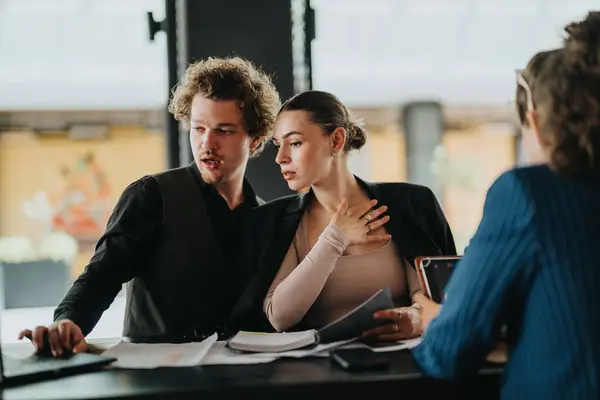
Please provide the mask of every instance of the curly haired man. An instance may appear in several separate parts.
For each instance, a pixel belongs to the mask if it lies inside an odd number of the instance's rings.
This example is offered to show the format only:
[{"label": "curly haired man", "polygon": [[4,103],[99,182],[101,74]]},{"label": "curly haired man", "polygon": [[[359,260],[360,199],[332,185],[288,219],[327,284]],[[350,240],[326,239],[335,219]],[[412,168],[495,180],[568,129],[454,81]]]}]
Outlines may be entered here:
[{"label": "curly haired man", "polygon": [[174,91],[169,109],[188,129],[194,161],[191,165],[144,177],[128,186],[115,207],[105,233],[100,239],[90,263],[75,282],[55,311],[53,324],[23,331],[20,337],[29,337],[38,351],[43,347],[46,334],[53,355],[60,356],[65,352],[86,350],[85,336],[89,334],[124,284],[128,283],[123,335],[137,341],[172,341],[193,339],[216,331],[224,331],[224,321],[242,291],[251,271],[236,270],[233,258],[242,239],[240,234],[245,215],[260,201],[244,177],[248,159],[259,154],[270,134],[275,117],[280,105],[280,98],[269,76],[248,61],[237,57],[227,58],[212,58],[191,64]]}]

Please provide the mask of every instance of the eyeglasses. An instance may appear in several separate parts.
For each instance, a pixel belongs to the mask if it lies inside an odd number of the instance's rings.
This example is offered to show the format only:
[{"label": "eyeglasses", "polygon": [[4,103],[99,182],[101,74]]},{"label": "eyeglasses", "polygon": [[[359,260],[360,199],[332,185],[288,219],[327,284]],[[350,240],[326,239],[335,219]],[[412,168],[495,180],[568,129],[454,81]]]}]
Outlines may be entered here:
[{"label": "eyeglasses", "polygon": [[517,84],[523,88],[525,90],[527,98],[527,111],[534,111],[534,107],[532,93],[529,85],[524,77],[523,72],[525,70],[516,70],[517,82]]}]

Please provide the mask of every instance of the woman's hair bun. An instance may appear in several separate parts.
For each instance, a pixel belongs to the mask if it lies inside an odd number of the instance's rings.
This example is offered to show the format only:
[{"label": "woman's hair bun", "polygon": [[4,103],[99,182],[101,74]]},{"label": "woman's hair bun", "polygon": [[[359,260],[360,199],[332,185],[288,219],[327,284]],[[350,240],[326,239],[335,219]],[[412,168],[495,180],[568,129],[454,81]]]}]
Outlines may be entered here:
[{"label": "woman's hair bun", "polygon": [[365,145],[367,139],[365,130],[357,123],[352,123],[351,128],[352,132],[349,145],[351,149],[357,150],[361,148]]}]

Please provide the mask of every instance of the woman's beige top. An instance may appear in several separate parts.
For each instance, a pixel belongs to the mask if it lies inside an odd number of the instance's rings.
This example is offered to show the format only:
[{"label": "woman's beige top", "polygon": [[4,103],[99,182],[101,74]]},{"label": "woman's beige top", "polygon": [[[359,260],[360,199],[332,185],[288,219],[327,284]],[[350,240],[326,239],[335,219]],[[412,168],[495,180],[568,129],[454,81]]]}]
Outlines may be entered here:
[{"label": "woman's beige top", "polygon": [[344,233],[336,225],[329,225],[322,233],[313,247],[309,252],[306,213],[302,218],[294,239],[264,301],[264,310],[273,327],[279,331],[287,330],[301,322],[302,328],[319,328],[333,321],[359,305],[381,288],[389,287],[396,306],[411,305],[399,303],[406,297],[408,291],[411,296],[417,291],[421,289],[416,272],[398,253],[393,241],[388,241],[383,247],[370,252],[352,255],[343,255],[348,243]]}]

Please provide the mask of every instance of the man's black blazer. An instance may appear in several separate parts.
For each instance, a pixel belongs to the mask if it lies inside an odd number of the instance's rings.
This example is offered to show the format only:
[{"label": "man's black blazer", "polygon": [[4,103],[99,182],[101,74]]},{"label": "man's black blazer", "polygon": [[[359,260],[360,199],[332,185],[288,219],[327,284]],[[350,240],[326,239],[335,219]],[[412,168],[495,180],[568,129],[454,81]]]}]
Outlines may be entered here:
[{"label": "man's black blazer", "polygon": [[[297,231],[302,215],[314,197],[313,191],[307,193],[283,197],[260,206],[253,210],[246,240],[240,255],[241,270],[249,271],[246,277],[250,282],[230,316],[229,327],[237,329],[265,329],[272,330],[262,311],[262,304],[268,290],[280,267]],[[378,206],[387,204],[390,220],[385,226],[400,254],[413,266],[416,256],[456,255],[455,243],[449,226],[441,208],[432,191],[427,187],[406,183],[369,183],[356,178],[360,185],[370,198],[378,200]]]}]

